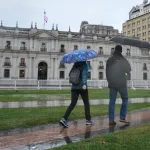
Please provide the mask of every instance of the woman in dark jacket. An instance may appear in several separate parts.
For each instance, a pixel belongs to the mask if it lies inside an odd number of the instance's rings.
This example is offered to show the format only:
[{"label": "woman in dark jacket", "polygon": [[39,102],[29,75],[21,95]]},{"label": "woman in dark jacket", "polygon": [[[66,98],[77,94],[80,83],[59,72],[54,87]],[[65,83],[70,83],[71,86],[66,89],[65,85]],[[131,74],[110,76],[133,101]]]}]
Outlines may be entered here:
[{"label": "woman in dark jacket", "polygon": [[83,100],[85,112],[86,121],[86,125],[90,125],[94,124],[94,121],[91,120],[90,109],[89,99],[88,94],[87,82],[87,78],[89,67],[86,61],[82,61],[84,62],[78,62],[74,63],[74,66],[72,67],[78,67],[82,68],[81,70],[82,72],[81,77],[81,81],[78,85],[72,84],[71,91],[71,102],[65,113],[63,117],[60,121],[60,124],[64,127],[68,127],[67,120],[70,114],[75,107],[78,100],[79,94],[80,94]]}]

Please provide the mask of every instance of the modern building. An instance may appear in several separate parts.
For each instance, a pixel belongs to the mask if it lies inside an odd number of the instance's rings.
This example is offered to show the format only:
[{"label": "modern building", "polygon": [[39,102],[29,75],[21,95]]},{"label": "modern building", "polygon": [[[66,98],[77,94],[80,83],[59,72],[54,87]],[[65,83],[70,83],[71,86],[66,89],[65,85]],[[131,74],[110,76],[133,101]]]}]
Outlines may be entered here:
[{"label": "modern building", "polygon": [[90,24],[86,21],[82,21],[80,28],[80,32],[86,34],[97,34],[103,36],[118,35],[119,33],[119,31],[118,30],[113,28],[112,26],[100,25]]},{"label": "modern building", "polygon": [[[69,31],[59,31],[57,26],[51,30],[38,29],[36,23],[34,28],[32,24],[30,28],[20,28],[17,23],[15,27],[8,27],[4,26],[1,21],[0,30],[0,80],[11,79],[21,79],[50,80],[64,80],[68,79],[68,74],[73,64],[64,64],[60,65],[60,60],[64,54],[73,50],[82,48],[87,49],[93,49],[99,53],[99,57],[88,61],[90,68],[88,79],[91,80],[105,80],[106,78],[105,72],[106,66],[106,61],[111,55],[114,50],[116,43],[109,41],[109,38],[114,35],[109,36],[97,34],[92,34],[84,32],[72,32],[69,27]],[[150,51],[128,46],[123,46],[123,55],[128,59],[131,64],[132,68],[131,75],[127,78],[138,80],[146,80],[150,79]]]},{"label": "modern building", "polygon": [[129,20],[127,20],[124,24],[123,22],[122,29],[122,34],[126,36],[138,38],[138,39],[143,40],[150,42],[150,3],[148,3],[148,0],[144,0],[143,3],[144,4],[138,5],[135,7],[133,7],[129,13]]},{"label": "modern building", "polygon": [[150,3],[148,3],[148,0],[143,0],[143,3],[139,5],[134,6],[130,11],[129,14],[129,19],[131,19],[141,16],[150,12]]}]

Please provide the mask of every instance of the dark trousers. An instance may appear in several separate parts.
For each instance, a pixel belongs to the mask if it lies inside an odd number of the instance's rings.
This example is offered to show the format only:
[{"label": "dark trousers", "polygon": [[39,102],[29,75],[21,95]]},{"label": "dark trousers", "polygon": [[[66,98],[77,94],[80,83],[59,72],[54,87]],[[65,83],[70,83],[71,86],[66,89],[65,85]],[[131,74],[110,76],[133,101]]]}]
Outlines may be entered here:
[{"label": "dark trousers", "polygon": [[126,119],[128,104],[128,93],[127,88],[109,88],[109,99],[110,97],[109,104],[109,122],[110,122],[114,121],[115,115],[114,117],[115,105],[117,94],[119,91],[120,96],[121,94],[122,102],[120,110],[120,119]]},{"label": "dark trousers", "polygon": [[72,89],[71,92],[71,102],[65,113],[64,118],[65,119],[67,120],[70,114],[75,107],[78,100],[79,94],[81,95],[84,105],[85,114],[86,120],[91,120],[90,109],[89,99],[88,94],[88,90],[86,89],[87,90],[79,89]]}]

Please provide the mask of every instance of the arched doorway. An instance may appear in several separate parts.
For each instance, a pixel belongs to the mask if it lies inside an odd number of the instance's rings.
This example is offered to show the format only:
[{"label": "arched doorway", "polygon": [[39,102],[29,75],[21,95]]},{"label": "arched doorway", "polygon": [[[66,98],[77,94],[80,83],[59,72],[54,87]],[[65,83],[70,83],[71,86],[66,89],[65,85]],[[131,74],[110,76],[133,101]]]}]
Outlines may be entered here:
[{"label": "arched doorway", "polygon": [[43,62],[40,62],[38,66],[38,80],[47,80],[47,63]]}]

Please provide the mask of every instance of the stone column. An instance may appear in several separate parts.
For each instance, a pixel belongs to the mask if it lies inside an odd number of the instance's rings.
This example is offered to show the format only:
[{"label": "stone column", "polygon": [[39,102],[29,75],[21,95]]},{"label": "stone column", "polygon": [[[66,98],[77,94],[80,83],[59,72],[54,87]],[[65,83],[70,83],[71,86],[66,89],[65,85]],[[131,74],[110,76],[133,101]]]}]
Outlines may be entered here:
[{"label": "stone column", "polygon": [[58,41],[59,40],[55,40],[55,48],[54,48],[56,52],[59,52]]},{"label": "stone column", "polygon": [[19,71],[18,67],[19,65],[19,61],[18,56],[14,56],[11,58],[13,58],[12,62],[11,66],[12,64],[12,68],[11,77],[14,79],[18,79],[19,77]]},{"label": "stone column", "polygon": [[20,50],[20,43],[16,43],[18,42],[18,39],[16,37],[14,40],[14,44],[13,42],[11,46],[13,46],[11,47],[17,50]]},{"label": "stone column", "polygon": [[3,57],[4,56],[0,55],[0,79],[4,78],[3,77],[2,72],[2,67],[4,63],[3,61],[2,63],[2,59]]},{"label": "stone column", "polygon": [[55,76],[54,74],[55,79],[58,79],[58,58],[55,58]]},{"label": "stone column", "polygon": [[53,66],[53,58],[50,57],[50,64],[49,75],[50,79],[53,79],[53,71],[54,73],[53,69],[54,71]]},{"label": "stone column", "polygon": [[55,64],[55,58],[53,58],[53,70],[52,74],[53,72],[53,77],[51,78],[55,79],[55,69],[56,71]]},{"label": "stone column", "polygon": [[34,79],[34,57],[31,57],[31,79]]},{"label": "stone column", "polygon": [[51,50],[54,51],[54,40],[52,40],[51,43]]},{"label": "stone column", "polygon": [[4,48],[3,47],[3,38],[0,38],[0,49]]},{"label": "stone column", "polygon": [[32,65],[32,57],[27,57],[27,59],[28,63],[26,63],[27,65],[27,78],[30,79],[31,79]]},{"label": "stone column", "polygon": [[91,74],[91,78],[92,80],[96,80],[97,78],[98,69],[97,64],[97,60],[92,60],[91,63],[92,61],[91,67],[92,65]]},{"label": "stone column", "polygon": [[33,45],[33,40],[34,39],[30,38],[29,49],[31,51],[32,51]]}]

